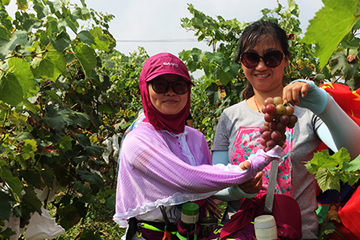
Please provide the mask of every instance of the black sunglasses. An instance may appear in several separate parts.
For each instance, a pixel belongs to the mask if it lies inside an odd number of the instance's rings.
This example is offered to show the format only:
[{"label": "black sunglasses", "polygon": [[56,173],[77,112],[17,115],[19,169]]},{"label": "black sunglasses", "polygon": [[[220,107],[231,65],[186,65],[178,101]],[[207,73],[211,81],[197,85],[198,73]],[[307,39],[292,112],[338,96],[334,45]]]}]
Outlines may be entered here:
[{"label": "black sunglasses", "polygon": [[262,56],[255,52],[249,51],[242,53],[240,57],[240,60],[243,65],[248,68],[253,68],[257,66],[261,58],[263,59],[264,63],[267,67],[274,68],[278,66],[279,66],[285,55],[285,54],[278,50],[274,50],[266,53]]},{"label": "black sunglasses", "polygon": [[189,90],[189,84],[187,81],[180,79],[182,80],[177,80],[173,82],[169,82],[166,80],[162,78],[156,78],[150,82],[151,86],[154,91],[155,92],[159,94],[163,94],[168,92],[170,85],[171,85],[173,92],[177,94],[182,95],[188,92]]}]

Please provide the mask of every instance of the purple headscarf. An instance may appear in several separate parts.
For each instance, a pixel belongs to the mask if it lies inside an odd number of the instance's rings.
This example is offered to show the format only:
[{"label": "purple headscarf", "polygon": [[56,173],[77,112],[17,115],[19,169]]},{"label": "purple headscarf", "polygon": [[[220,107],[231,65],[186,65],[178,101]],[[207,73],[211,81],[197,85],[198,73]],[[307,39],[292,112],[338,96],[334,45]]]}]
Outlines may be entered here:
[{"label": "purple headscarf", "polygon": [[[189,75],[188,70],[184,63],[177,57],[169,53],[160,53],[147,59],[142,69],[139,80],[139,85],[141,93],[143,107],[145,116],[144,122],[148,122],[152,124],[155,129],[163,129],[176,134],[184,132],[185,126],[185,120],[188,116],[190,112],[190,101],[191,85],[194,85],[191,80]],[[147,83],[152,80],[159,76],[165,74],[172,74],[180,76],[185,80],[190,83],[188,95],[188,100],[186,106],[179,113],[172,115],[160,113],[151,103],[147,86]]]}]

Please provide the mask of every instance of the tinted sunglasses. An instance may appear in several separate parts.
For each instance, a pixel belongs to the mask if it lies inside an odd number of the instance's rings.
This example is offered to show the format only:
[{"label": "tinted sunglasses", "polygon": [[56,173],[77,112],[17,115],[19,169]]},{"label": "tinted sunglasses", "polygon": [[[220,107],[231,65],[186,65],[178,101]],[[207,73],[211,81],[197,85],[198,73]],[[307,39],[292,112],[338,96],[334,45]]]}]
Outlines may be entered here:
[{"label": "tinted sunglasses", "polygon": [[275,51],[270,51],[261,56],[255,52],[249,51],[242,53],[240,57],[240,60],[243,65],[248,68],[253,68],[257,66],[260,61],[260,58],[262,58],[266,66],[272,68],[279,66],[285,55],[285,54],[278,50],[273,50]]},{"label": "tinted sunglasses", "polygon": [[163,94],[168,92],[170,85],[171,85],[173,92],[181,95],[187,93],[189,90],[189,83],[186,81],[181,79],[173,82],[169,82],[166,80],[162,78],[156,78],[150,82],[153,90],[157,93],[159,94]]}]

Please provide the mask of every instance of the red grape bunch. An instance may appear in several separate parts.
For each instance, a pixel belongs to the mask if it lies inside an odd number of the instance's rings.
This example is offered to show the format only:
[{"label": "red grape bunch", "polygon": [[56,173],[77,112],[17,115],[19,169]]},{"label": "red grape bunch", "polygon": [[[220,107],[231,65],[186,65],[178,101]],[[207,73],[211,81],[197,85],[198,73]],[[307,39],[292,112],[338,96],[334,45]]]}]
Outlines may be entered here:
[{"label": "red grape bunch", "polygon": [[261,144],[265,152],[271,149],[276,145],[283,147],[285,143],[286,139],[285,131],[286,133],[286,127],[290,128],[294,127],[297,121],[297,117],[294,113],[294,108],[288,104],[284,104],[281,97],[278,96],[274,98],[270,97],[266,99],[262,108],[262,112],[264,113],[264,125],[260,127],[261,140]]}]

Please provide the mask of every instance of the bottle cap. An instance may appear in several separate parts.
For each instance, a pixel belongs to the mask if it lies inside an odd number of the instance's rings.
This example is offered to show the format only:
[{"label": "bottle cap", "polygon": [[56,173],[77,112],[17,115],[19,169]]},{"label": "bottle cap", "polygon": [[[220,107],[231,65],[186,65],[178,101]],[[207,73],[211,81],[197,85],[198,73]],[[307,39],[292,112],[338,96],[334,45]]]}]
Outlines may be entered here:
[{"label": "bottle cap", "polygon": [[182,213],[186,215],[197,215],[199,212],[199,206],[195,203],[189,202],[182,205]]}]

